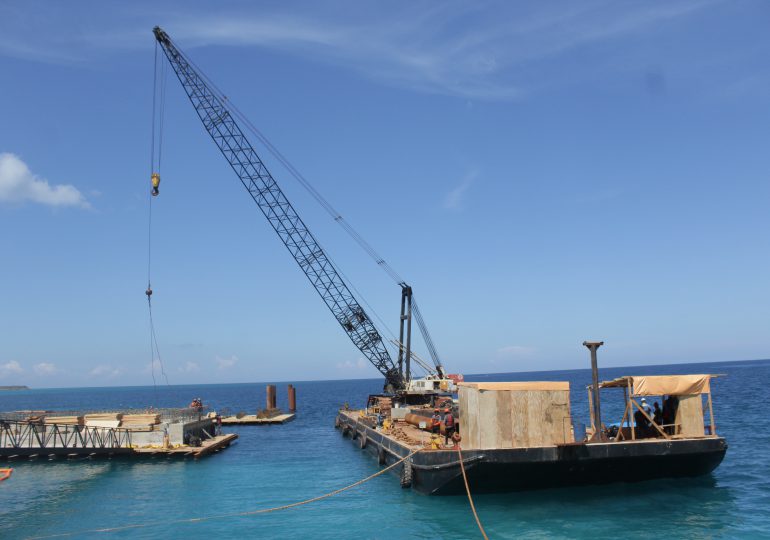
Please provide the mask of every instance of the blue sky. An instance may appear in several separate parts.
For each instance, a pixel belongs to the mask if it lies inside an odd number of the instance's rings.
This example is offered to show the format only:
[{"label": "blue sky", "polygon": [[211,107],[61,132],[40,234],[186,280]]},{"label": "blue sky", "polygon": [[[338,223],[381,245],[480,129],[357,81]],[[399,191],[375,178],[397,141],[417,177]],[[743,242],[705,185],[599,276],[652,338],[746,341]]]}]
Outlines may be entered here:
[{"label": "blue sky", "polygon": [[[587,2],[306,2],[220,2],[215,9],[203,2],[0,2],[0,254],[0,278],[5,285],[0,316],[0,384],[83,386],[153,383],[145,297],[154,24],[160,25],[413,287],[448,370],[471,373],[587,367],[584,339],[604,339],[603,366],[764,358],[770,357],[770,211],[768,18],[770,5],[756,1]],[[153,303],[161,355],[170,383],[354,378],[378,375],[347,339],[205,133],[176,79],[168,78],[161,192],[153,207]],[[401,293],[291,177],[257,145],[290,200],[341,269],[394,332]]]}]

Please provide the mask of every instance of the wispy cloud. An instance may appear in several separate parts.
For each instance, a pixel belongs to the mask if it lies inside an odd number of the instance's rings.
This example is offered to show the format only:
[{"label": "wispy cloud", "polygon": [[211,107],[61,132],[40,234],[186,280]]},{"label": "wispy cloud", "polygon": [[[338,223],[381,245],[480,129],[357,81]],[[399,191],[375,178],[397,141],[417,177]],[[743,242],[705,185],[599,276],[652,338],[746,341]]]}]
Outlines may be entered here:
[{"label": "wispy cloud", "polygon": [[20,374],[24,371],[22,367],[19,362],[15,360],[12,360],[0,365],[0,376],[4,376]]},{"label": "wispy cloud", "polygon": [[450,210],[456,210],[461,208],[462,206],[465,194],[474,181],[477,176],[477,172],[471,172],[466,174],[462,181],[445,195],[443,202],[443,208]]},{"label": "wispy cloud", "polygon": [[43,362],[35,365],[33,369],[37,375],[42,376],[50,376],[58,373],[61,371],[52,363]]},{"label": "wispy cloud", "polygon": [[231,368],[239,361],[238,356],[232,355],[228,358],[216,356],[216,362],[219,370],[223,370]]},{"label": "wispy cloud", "polygon": [[187,361],[184,365],[178,368],[178,371],[184,373],[195,373],[200,371],[200,367],[198,363],[190,361]]},{"label": "wispy cloud", "polygon": [[9,153],[0,153],[0,201],[7,202],[33,202],[50,206],[73,206],[83,208],[90,208],[89,203],[85,198],[74,186],[66,184],[50,185],[48,181],[33,174],[27,165],[16,155]]},{"label": "wispy cloud", "polygon": [[343,362],[337,362],[336,366],[338,370],[349,371],[358,371],[363,370],[368,367],[368,363],[362,358],[358,358],[358,361],[347,360]]},{"label": "wispy cloud", "polygon": [[124,373],[122,369],[109,365],[102,364],[104,365],[98,365],[90,370],[89,375],[93,377],[104,378],[115,378],[120,376]]},{"label": "wispy cloud", "polygon": [[[512,99],[527,91],[522,85],[522,68],[597,42],[611,40],[677,19],[717,3],[709,0],[671,0],[667,2],[620,4],[606,0],[590,0],[583,2],[516,3],[512,2],[474,3],[457,0],[445,2],[412,2],[396,6],[385,4],[316,3],[290,4],[224,6],[215,14],[190,4],[174,11],[168,5],[150,10],[140,2],[118,6],[90,5],[90,17],[99,21],[98,30],[72,31],[83,26],[66,22],[80,16],[76,10],[54,9],[52,13],[31,19],[19,8],[0,30],[0,54],[50,61],[65,61],[118,49],[143,49],[151,42],[150,28],[160,19],[173,38],[186,48],[215,45],[261,47],[336,65],[389,85],[425,92],[479,99]],[[36,31],[28,32],[31,23]]]}]

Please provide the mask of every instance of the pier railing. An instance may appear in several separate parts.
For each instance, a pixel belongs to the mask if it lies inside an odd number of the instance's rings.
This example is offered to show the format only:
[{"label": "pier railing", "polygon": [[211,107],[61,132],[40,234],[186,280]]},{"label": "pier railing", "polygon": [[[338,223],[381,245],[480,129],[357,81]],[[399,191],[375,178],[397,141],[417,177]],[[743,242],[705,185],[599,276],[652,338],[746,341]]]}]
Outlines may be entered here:
[{"label": "pier railing", "polygon": [[10,449],[81,449],[85,448],[108,449],[131,448],[131,431],[126,429],[91,426],[56,424],[46,424],[21,421],[1,420],[0,425],[0,452]]}]

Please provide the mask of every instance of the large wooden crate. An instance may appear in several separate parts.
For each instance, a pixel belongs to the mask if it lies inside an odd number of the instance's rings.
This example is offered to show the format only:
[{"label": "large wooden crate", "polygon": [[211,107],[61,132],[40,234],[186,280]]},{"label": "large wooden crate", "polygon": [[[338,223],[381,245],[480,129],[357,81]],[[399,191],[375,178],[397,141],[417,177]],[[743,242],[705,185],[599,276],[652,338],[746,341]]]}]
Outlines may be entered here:
[{"label": "large wooden crate", "polygon": [[469,383],[459,383],[460,415],[462,442],[464,448],[485,449],[552,446],[574,441],[571,426],[569,382],[515,382]]}]

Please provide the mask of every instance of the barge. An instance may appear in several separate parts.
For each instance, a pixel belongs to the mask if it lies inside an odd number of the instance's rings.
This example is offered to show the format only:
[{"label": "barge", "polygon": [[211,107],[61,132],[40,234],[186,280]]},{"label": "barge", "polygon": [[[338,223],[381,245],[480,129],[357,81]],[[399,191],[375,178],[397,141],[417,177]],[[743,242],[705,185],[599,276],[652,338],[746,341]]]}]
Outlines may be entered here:
[{"label": "barge", "polygon": [[204,416],[199,409],[168,409],[130,414],[120,412],[76,413],[65,415],[60,412],[26,411],[0,413],[0,460],[44,460],[53,461],[58,459],[135,458],[166,456],[199,458],[226,448],[238,438],[238,434],[221,434],[213,416]]},{"label": "barge", "polygon": [[[592,415],[592,425],[585,429],[571,419],[569,382],[527,382],[459,383],[459,402],[455,406],[460,441],[453,442],[424,430],[428,422],[406,422],[416,414],[428,420],[432,407],[380,409],[375,406],[360,410],[339,410],[334,425],[361,448],[376,456],[381,465],[392,464],[412,454],[402,465],[393,469],[401,478],[401,485],[429,495],[451,495],[465,493],[460,457],[473,493],[501,492],[619,482],[633,482],[660,478],[697,476],[710,473],[722,462],[728,446],[726,440],[716,434],[710,388],[711,374],[657,377],[626,377],[589,386],[592,412],[597,410],[599,388],[624,389],[625,413],[617,425],[606,425]],[[649,414],[639,399],[643,396],[667,396],[668,404],[677,403],[676,410],[669,410],[670,425]],[[710,423],[705,425],[702,396],[707,396]]]}]

